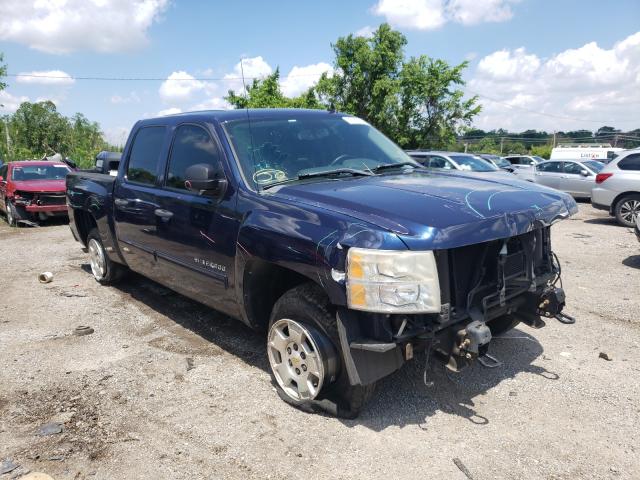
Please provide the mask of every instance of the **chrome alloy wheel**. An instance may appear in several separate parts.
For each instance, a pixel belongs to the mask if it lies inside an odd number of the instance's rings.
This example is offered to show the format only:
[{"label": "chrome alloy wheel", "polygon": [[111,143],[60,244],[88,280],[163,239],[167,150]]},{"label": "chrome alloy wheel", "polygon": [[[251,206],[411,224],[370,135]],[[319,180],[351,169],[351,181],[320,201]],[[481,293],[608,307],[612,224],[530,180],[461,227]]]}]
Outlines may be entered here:
[{"label": "chrome alloy wheel", "polygon": [[640,200],[630,199],[625,201],[624,201],[620,207],[620,215],[624,221],[630,224],[634,223],[636,215],[640,214]]},{"label": "chrome alloy wheel", "polygon": [[103,249],[99,242],[93,237],[88,244],[88,248],[92,273],[96,280],[102,280],[106,273],[106,269],[105,254]]},{"label": "chrome alloy wheel", "polygon": [[325,340],[320,332],[290,319],[282,319],[275,322],[269,330],[267,347],[270,366],[278,384],[289,397],[297,401],[310,400],[314,399],[322,389],[325,379],[331,374],[327,371],[327,359],[323,357],[322,345]]}]

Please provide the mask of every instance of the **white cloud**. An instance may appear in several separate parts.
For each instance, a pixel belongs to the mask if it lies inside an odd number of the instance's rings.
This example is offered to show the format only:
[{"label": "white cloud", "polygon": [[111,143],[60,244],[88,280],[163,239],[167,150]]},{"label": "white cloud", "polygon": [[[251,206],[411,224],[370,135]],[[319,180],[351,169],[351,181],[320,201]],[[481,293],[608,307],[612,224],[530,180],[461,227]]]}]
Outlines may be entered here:
[{"label": "white cloud", "polygon": [[511,5],[515,0],[450,0],[447,6],[447,10],[449,17],[454,21],[466,25],[473,25],[488,22],[501,22],[506,21],[512,18],[513,14]]},{"label": "white cloud", "polygon": [[114,127],[108,128],[103,131],[103,136],[108,143],[115,146],[124,146],[128,137],[130,129],[122,126],[118,126]]},{"label": "white cloud", "polygon": [[486,56],[479,61],[473,77],[468,82],[469,93],[480,93],[483,111],[475,122],[476,126],[483,129],[506,128],[517,131],[531,128],[552,130],[567,130],[576,128],[597,127],[608,124],[624,129],[638,128],[637,112],[640,107],[640,31],[622,40],[609,49],[603,48],[592,42],[577,48],[564,50],[548,58],[541,58],[520,48],[513,50],[501,50]]},{"label": "white cloud", "polygon": [[46,71],[20,72],[16,78],[17,83],[48,85],[70,85],[76,82],[67,72],[59,70],[50,70]]},{"label": "white cloud", "polygon": [[434,29],[439,27],[446,23],[443,0],[381,0],[374,6],[373,11],[376,15],[384,16],[388,22],[396,26],[401,27],[423,30]]},{"label": "white cloud", "polygon": [[227,110],[232,108],[230,104],[225,100],[221,97],[212,97],[210,98],[192,106],[188,109],[192,111],[209,110]]},{"label": "white cloud", "polygon": [[30,101],[27,96],[15,96],[5,90],[0,90],[0,113],[7,114],[14,113],[22,102]]},{"label": "white cloud", "polygon": [[372,37],[375,30],[372,26],[367,25],[357,30],[354,35],[357,36],[361,36],[366,38],[370,38]]},{"label": "white cloud", "polygon": [[161,85],[159,89],[159,93],[162,99],[167,102],[187,100],[191,97],[193,93],[204,88],[204,83],[196,79],[191,75],[184,71],[173,71]]},{"label": "white cloud", "polygon": [[380,0],[373,8],[373,13],[380,16],[384,16],[386,20],[394,26],[411,29],[428,30],[439,28],[448,22],[454,22],[466,25],[473,25],[486,22],[502,22],[510,19],[514,15],[510,6],[520,0]]},{"label": "white cloud", "polygon": [[179,108],[175,107],[165,109],[161,110],[157,113],[157,116],[163,116],[177,114],[182,112],[183,111]]},{"label": "white cloud", "polygon": [[110,102],[113,104],[121,104],[140,103],[141,100],[137,92],[133,91],[128,94],[124,96],[118,95],[120,94],[115,94],[110,97]]},{"label": "white cloud", "polygon": [[146,35],[148,29],[167,7],[170,0],[33,0],[3,0],[0,4],[0,39],[25,44],[31,48],[49,53],[61,54],[79,50],[106,52],[127,51],[145,46],[148,42]]},{"label": "white cloud", "polygon": [[329,64],[322,62],[301,67],[298,66],[294,66],[286,77],[281,82],[281,87],[285,96],[293,97],[301,94],[317,83],[321,75],[327,71],[330,76],[333,72],[333,68]]}]

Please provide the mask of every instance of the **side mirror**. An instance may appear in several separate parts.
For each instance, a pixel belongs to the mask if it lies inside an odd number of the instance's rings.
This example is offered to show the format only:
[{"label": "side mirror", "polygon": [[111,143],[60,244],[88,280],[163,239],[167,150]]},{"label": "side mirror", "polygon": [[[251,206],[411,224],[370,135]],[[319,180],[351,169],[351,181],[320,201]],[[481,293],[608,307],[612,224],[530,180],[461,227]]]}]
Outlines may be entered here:
[{"label": "side mirror", "polygon": [[185,172],[185,187],[189,190],[198,192],[203,195],[216,196],[222,196],[226,188],[228,183],[226,179],[217,177],[217,172],[213,165],[207,164],[196,164],[187,168]]},{"label": "side mirror", "polygon": [[580,171],[580,175],[584,177],[588,177],[589,176],[589,172],[585,169],[583,169]]}]

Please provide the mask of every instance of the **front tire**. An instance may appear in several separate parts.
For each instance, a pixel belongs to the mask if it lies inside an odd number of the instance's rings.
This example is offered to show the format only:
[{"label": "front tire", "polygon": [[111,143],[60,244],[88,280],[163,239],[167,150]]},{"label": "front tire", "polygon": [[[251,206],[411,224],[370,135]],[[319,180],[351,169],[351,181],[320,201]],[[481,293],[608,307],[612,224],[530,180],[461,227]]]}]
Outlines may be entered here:
[{"label": "front tire", "polygon": [[276,302],[271,315],[267,347],[270,371],[279,396],[286,402],[304,411],[311,412],[323,411],[343,418],[355,418],[373,393],[376,384],[354,386],[350,384],[344,364],[344,355],[341,350],[337,329],[335,309],[331,306],[326,296],[319,287],[310,283],[298,286],[288,291]]},{"label": "front tire", "polygon": [[23,210],[15,206],[12,201],[6,200],[6,213],[7,223],[12,227],[17,227],[19,221],[25,219],[26,217],[25,213],[20,210]]},{"label": "front tire", "polygon": [[614,211],[617,222],[626,227],[633,228],[635,225],[635,216],[640,214],[640,195],[636,194],[632,194],[624,197],[617,202]]},{"label": "front tire", "polygon": [[91,270],[95,280],[104,285],[112,284],[121,278],[124,272],[124,267],[114,262],[108,256],[96,227],[89,232],[87,239],[87,248],[89,255]]}]

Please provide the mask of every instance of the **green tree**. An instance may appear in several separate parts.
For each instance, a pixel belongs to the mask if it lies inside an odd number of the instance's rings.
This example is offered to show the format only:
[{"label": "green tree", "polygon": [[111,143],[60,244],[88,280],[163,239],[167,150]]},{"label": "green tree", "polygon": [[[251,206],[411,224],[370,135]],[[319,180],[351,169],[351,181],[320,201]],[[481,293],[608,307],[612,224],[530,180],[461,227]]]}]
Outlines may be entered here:
[{"label": "green tree", "polygon": [[464,92],[456,87],[464,85],[461,72],[468,66],[467,61],[451,68],[445,60],[433,59],[423,55],[417,58],[412,58],[404,64],[400,75],[401,95],[398,134],[396,140],[402,146],[412,148],[443,148],[454,143],[456,137],[464,127],[470,126],[473,119],[481,110],[477,95],[465,100]]},{"label": "green tree", "polygon": [[550,158],[552,147],[553,149],[552,145],[540,145],[536,146],[532,146],[530,151],[531,155],[535,155],[548,159]]},{"label": "green tree", "polygon": [[246,95],[239,95],[230,89],[225,99],[236,108],[322,108],[312,88],[298,97],[290,98],[285,96],[282,92],[279,81],[280,77],[279,68],[274,73],[262,79],[254,79],[251,84],[246,87]]},{"label": "green tree", "polygon": [[371,38],[351,35],[340,37],[332,47],[335,55],[334,64],[335,72],[333,76],[322,75],[316,89],[323,103],[340,111],[353,114],[364,119],[392,138],[398,133],[398,100],[400,92],[400,74],[404,57],[403,48],[407,42],[405,37],[400,32],[394,31],[388,24],[382,24],[373,34]]}]

